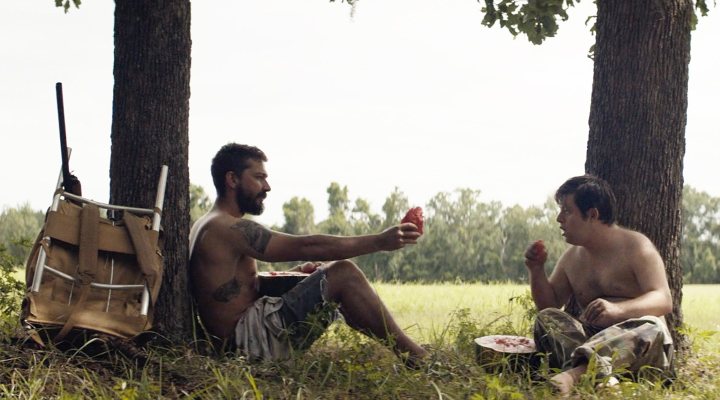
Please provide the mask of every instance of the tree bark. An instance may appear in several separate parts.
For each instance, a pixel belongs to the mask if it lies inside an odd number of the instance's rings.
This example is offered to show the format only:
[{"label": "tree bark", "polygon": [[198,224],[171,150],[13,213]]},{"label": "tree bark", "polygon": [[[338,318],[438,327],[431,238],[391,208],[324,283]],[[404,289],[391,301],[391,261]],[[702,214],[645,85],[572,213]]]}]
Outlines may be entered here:
[{"label": "tree bark", "polygon": [[143,1],[116,0],[115,19],[115,35],[113,113],[111,138],[110,189],[110,202],[116,204],[146,207],[153,206],[161,165],[168,165],[169,170],[163,215],[165,261],[163,283],[154,313],[155,328],[173,341],[189,337],[191,326],[191,313],[187,274],[189,215],[188,129],[190,86],[190,0],[165,0]]},{"label": "tree bark", "polygon": [[593,87],[589,123],[586,171],[606,179],[614,189],[617,197],[620,224],[644,233],[653,241],[665,262],[666,272],[673,298],[673,311],[667,317],[677,348],[686,349],[686,339],[677,332],[683,321],[682,307],[682,271],[679,255],[682,221],[681,216],[682,174],[687,113],[688,68],[690,57],[690,41],[692,6],[691,0],[598,0],[598,4]]}]

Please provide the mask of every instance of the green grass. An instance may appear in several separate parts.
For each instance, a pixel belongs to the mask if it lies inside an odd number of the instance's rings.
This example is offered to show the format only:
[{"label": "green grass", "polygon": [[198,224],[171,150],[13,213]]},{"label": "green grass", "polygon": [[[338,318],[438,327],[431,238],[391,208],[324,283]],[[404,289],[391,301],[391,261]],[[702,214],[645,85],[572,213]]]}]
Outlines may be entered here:
[{"label": "green grass", "polygon": [[720,331],[720,285],[685,285],[683,289],[683,310],[685,323],[701,330],[711,330]]},{"label": "green grass", "polygon": [[448,283],[430,285],[416,284],[398,284],[376,283],[375,288],[398,322],[413,338],[423,342],[431,341],[444,331],[460,310],[467,310],[469,316],[480,321],[484,326],[493,327],[512,325],[520,333],[529,333],[529,326],[523,319],[523,310],[520,303],[522,297],[529,293],[528,285],[508,284],[466,284],[460,285]]},{"label": "green grass", "polygon": [[[520,284],[483,284],[479,283],[458,285],[449,283],[431,285],[375,283],[375,288],[402,327],[406,329],[413,338],[423,341],[429,340],[440,330],[449,324],[454,315],[453,311],[468,309],[473,317],[486,322],[496,321],[495,325],[510,321],[520,332],[526,327],[529,334],[529,328],[522,317],[523,309],[519,303],[522,297],[529,294],[529,286]],[[720,331],[720,285],[685,285],[683,289],[683,306],[684,322],[692,332]],[[713,342],[720,344],[720,335],[715,335]]]},{"label": "green grass", "polygon": [[[475,363],[471,339],[484,334],[499,333],[528,334],[530,325],[524,317],[527,285],[498,284],[490,285],[475,284],[401,285],[378,283],[375,287],[399,322],[415,340],[433,345],[432,357],[440,362],[426,370],[408,370],[389,350],[338,323],[308,351],[282,363],[250,364],[240,357],[212,357],[200,354],[193,345],[164,348],[156,345],[149,349],[151,362],[143,366],[121,353],[110,352],[104,356],[92,358],[79,353],[21,349],[4,341],[0,353],[0,397],[25,399],[48,398],[72,399],[77,398],[137,399],[156,398],[248,398],[312,399],[316,398],[421,399],[539,399],[551,397],[550,388],[545,384],[532,382],[528,375],[507,372],[489,373]],[[695,353],[680,365],[677,382],[668,389],[651,380],[639,383],[625,382],[613,388],[596,390],[593,382],[583,382],[577,387],[580,398],[615,399],[637,398],[648,399],[720,398],[720,384],[713,379],[720,371],[720,339],[717,334],[720,308],[720,285],[687,285],[684,291],[684,315]]]}]

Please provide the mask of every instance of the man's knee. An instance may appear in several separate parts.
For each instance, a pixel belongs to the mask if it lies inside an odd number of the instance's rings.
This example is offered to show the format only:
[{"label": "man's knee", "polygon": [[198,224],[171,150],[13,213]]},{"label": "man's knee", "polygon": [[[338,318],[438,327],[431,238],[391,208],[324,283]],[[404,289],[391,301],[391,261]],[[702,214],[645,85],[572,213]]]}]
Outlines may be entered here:
[{"label": "man's knee", "polygon": [[537,324],[541,324],[552,321],[556,321],[560,319],[567,319],[568,315],[563,311],[557,308],[550,307],[538,311],[535,322]]},{"label": "man's knee", "polygon": [[339,260],[331,263],[327,266],[327,271],[328,275],[340,276],[350,278],[353,276],[359,276],[364,277],[364,275],[358,266],[353,262],[349,260]]},{"label": "man's knee", "polygon": [[332,263],[326,267],[327,276],[331,291],[347,289],[352,287],[357,284],[365,283],[366,279],[364,274],[358,266],[353,262],[349,260],[340,260]]},{"label": "man's knee", "polygon": [[550,307],[538,311],[533,328],[536,339],[540,336],[544,336],[548,334],[554,334],[565,331],[579,324],[573,320],[571,316],[560,309]]}]

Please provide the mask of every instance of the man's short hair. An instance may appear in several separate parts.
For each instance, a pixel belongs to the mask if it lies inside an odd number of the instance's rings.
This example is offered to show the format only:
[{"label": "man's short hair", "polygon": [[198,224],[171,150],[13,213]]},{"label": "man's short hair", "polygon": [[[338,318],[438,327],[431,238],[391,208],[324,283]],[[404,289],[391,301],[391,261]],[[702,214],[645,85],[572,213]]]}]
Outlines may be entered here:
[{"label": "man's short hair", "polygon": [[251,159],[266,162],[267,158],[263,151],[256,147],[242,144],[232,143],[228,143],[220,149],[212,160],[211,171],[213,182],[219,197],[224,196],[225,192],[225,174],[229,171],[235,172],[239,176],[245,169],[249,167],[248,160]]},{"label": "man's short hair", "polygon": [[616,222],[616,198],[610,186],[605,180],[590,174],[578,176],[569,179],[559,187],[555,194],[555,200],[559,205],[567,195],[574,195],[574,202],[581,212],[583,217],[587,217],[587,211],[592,208],[596,208],[599,213],[599,220],[608,225],[611,225]]}]

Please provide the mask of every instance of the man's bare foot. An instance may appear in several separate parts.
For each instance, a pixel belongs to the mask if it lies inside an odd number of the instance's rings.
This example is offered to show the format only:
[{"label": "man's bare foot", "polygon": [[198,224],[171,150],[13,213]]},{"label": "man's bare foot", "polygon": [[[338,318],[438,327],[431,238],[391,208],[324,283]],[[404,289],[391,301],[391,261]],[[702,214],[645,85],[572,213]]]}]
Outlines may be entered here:
[{"label": "man's bare foot", "polygon": [[567,372],[563,372],[554,376],[549,380],[552,385],[556,393],[563,397],[565,397],[569,395],[575,383],[574,379]]},{"label": "man's bare foot", "polygon": [[413,369],[421,369],[425,367],[429,363],[433,363],[430,359],[428,350],[426,348],[427,345],[413,345],[413,351],[406,355],[400,355],[404,362],[407,367]]},{"label": "man's bare foot", "polygon": [[616,377],[612,376],[610,376],[606,381],[597,385],[596,388],[599,389],[611,388],[619,384],[620,382]]},{"label": "man's bare foot", "polygon": [[565,397],[569,396],[575,384],[579,381],[581,377],[587,370],[587,365],[583,364],[553,376],[550,381],[556,391],[561,397]]}]

